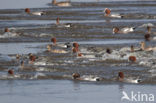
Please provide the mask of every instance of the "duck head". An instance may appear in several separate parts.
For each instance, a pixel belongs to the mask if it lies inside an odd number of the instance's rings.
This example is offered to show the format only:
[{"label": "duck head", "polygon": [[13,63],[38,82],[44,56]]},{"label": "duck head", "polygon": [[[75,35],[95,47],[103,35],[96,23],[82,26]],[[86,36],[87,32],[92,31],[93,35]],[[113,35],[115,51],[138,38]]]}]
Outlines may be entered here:
[{"label": "duck head", "polygon": [[73,47],[78,48],[79,46],[79,44],[75,42],[74,44],[73,42]]},{"label": "duck head", "polygon": [[124,78],[124,73],[122,72],[118,72],[118,78],[121,82]]},{"label": "duck head", "polygon": [[136,62],[136,57],[134,56],[129,56],[129,61],[134,62]]},{"label": "duck head", "polygon": [[109,16],[111,14],[111,10],[107,8],[106,7],[104,11],[106,16]]},{"label": "duck head", "polygon": [[51,42],[53,42],[53,44],[56,44],[57,40],[56,42],[56,38],[51,38]]},{"label": "duck head", "polygon": [[56,22],[57,25],[60,24],[60,19],[61,18],[57,17]]},{"label": "duck head", "polygon": [[30,13],[30,9],[28,8],[26,8],[25,11],[26,13]]},{"label": "duck head", "polygon": [[148,33],[149,34],[145,34],[144,37],[146,41],[150,41],[150,34]]},{"label": "duck head", "polygon": [[9,75],[14,75],[14,73],[13,69],[9,69],[8,72]]},{"label": "duck head", "polygon": [[114,27],[113,30],[113,34],[115,34],[119,32],[119,28],[118,27]]},{"label": "duck head", "polygon": [[29,58],[30,61],[33,62],[36,60],[36,56],[32,55],[30,55]]},{"label": "duck head", "polygon": [[78,73],[73,73],[72,75],[73,79],[77,79],[80,78],[80,74]]},{"label": "duck head", "polygon": [[10,32],[8,28],[5,28],[4,32]]},{"label": "duck head", "polygon": [[107,48],[106,51],[106,53],[111,54],[112,53],[111,49]]}]

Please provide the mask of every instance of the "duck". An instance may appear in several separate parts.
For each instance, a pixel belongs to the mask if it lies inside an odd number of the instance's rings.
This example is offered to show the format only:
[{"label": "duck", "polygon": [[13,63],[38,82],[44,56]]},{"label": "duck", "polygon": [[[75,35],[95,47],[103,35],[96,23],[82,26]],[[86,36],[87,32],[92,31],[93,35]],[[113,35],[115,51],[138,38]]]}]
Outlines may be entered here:
[{"label": "duck", "polygon": [[52,49],[52,45],[47,45],[47,47],[48,51],[47,49],[48,52],[57,53],[64,54],[65,53],[69,53],[67,51],[59,49]]},{"label": "duck", "polygon": [[29,8],[26,8],[25,11],[27,14],[39,16],[45,15],[46,14],[42,11],[31,12]]},{"label": "duck", "polygon": [[141,82],[141,79],[137,79],[129,78],[125,78],[124,73],[122,72],[118,72],[118,81],[128,83],[136,83],[136,84]]},{"label": "duck", "polygon": [[143,51],[155,51],[156,49],[156,47],[149,47],[145,48],[145,42],[141,41],[143,42],[140,42],[142,52]]},{"label": "duck", "polygon": [[20,35],[16,33],[10,31],[9,28],[5,28],[4,30],[4,34],[2,35],[0,35],[0,38],[10,38],[15,37]]},{"label": "duck", "polygon": [[60,18],[58,16],[56,19],[56,25],[57,27],[61,27],[70,28],[71,27],[71,23],[60,24]]},{"label": "duck", "polygon": [[72,5],[71,4],[70,1],[58,2],[56,0],[52,0],[52,4],[56,6],[64,7],[68,7]]},{"label": "duck", "polygon": [[62,44],[59,43],[58,45],[56,38],[54,36],[52,39],[51,37],[51,41],[53,44],[51,45],[63,48],[70,48],[71,46],[71,44],[69,42]]},{"label": "duck", "polygon": [[74,80],[78,80],[91,81],[98,81],[102,80],[98,77],[90,76],[85,76],[87,75],[80,77],[80,74],[78,73],[74,73],[73,72],[72,77]]},{"label": "duck", "polygon": [[118,27],[114,27],[113,30],[113,34],[122,33],[120,34],[125,34],[129,33],[134,32],[134,30],[137,28],[133,27],[125,27],[120,30]]},{"label": "duck", "polygon": [[104,12],[106,17],[119,18],[123,18],[125,16],[118,14],[111,14],[111,10],[108,8],[104,8],[106,9],[102,12]]}]

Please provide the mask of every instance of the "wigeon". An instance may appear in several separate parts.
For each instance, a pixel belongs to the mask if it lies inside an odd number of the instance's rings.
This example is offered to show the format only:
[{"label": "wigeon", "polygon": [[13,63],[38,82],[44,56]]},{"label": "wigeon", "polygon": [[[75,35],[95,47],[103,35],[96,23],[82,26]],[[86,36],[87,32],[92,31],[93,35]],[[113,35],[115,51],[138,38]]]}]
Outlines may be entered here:
[{"label": "wigeon", "polygon": [[31,12],[29,8],[26,8],[25,11],[27,14],[40,16],[44,15],[45,13],[41,11],[33,12]]},{"label": "wigeon", "polygon": [[8,38],[15,37],[19,36],[19,34],[14,32],[10,32],[9,28],[5,28],[4,30],[4,34],[2,35],[0,35],[0,38]]},{"label": "wigeon", "polygon": [[125,16],[118,14],[111,14],[111,10],[107,8],[106,7],[104,11],[105,15],[105,16],[115,18],[123,18]]},{"label": "wigeon", "polygon": [[71,23],[67,23],[63,24],[60,23],[60,19],[61,18],[57,17],[56,22],[57,27],[63,27],[70,28],[71,27]]},{"label": "wigeon", "polygon": [[51,38],[51,41],[55,47],[56,46],[63,48],[70,48],[71,46],[72,45],[68,42],[69,43],[59,44],[58,45],[56,38],[54,37],[55,38]]},{"label": "wigeon", "polygon": [[123,72],[119,72],[118,75],[118,79],[120,82],[133,83],[140,83],[142,81],[139,79],[127,78],[126,79]]},{"label": "wigeon", "polygon": [[102,80],[98,77],[92,76],[87,76],[87,75],[80,77],[80,74],[78,73],[73,73],[72,75],[73,79],[78,80],[93,81],[99,81]]},{"label": "wigeon", "polygon": [[57,53],[69,53],[67,51],[58,49],[52,49],[52,45],[47,45],[48,52]]},{"label": "wigeon", "polygon": [[145,44],[145,42],[140,42],[141,48],[141,50],[146,51],[155,51],[156,49],[156,47],[147,47],[146,49]]},{"label": "wigeon", "polygon": [[53,0],[52,3],[53,5],[62,7],[66,7],[71,6],[71,5],[70,1],[58,2],[55,0]]},{"label": "wigeon", "polygon": [[114,27],[113,30],[113,34],[119,33],[124,34],[125,34],[129,33],[134,32],[135,28],[136,27],[127,27],[120,29],[118,27]]}]

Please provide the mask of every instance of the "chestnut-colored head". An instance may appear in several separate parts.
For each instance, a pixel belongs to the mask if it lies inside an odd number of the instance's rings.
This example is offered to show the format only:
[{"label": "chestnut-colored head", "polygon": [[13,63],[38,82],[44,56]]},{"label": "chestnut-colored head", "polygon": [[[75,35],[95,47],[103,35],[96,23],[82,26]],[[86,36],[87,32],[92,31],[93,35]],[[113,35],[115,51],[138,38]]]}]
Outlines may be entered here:
[{"label": "chestnut-colored head", "polygon": [[55,45],[57,41],[56,42],[56,38],[51,38],[51,43],[52,41]]},{"label": "chestnut-colored head", "polygon": [[80,74],[78,73],[73,73],[72,76],[74,79],[80,78]]},{"label": "chestnut-colored head", "polygon": [[111,14],[111,10],[107,8],[106,7],[104,11],[106,15],[107,16]]},{"label": "chestnut-colored head", "polygon": [[78,48],[79,46],[79,44],[75,42],[74,44],[73,42],[73,47]]},{"label": "chestnut-colored head", "polygon": [[9,69],[8,72],[9,75],[13,75],[14,73],[15,72],[11,69]]},{"label": "chestnut-colored head", "polygon": [[114,27],[113,30],[113,34],[118,33],[119,32],[119,28],[118,27]]},{"label": "chestnut-colored head", "polygon": [[25,11],[26,13],[30,13],[30,9],[28,8],[26,8]]},{"label": "chestnut-colored head", "polygon": [[145,34],[144,37],[146,41],[150,41],[150,34]]},{"label": "chestnut-colored head", "polygon": [[60,19],[61,18],[57,17],[56,22],[56,24],[59,24]]},{"label": "chestnut-colored head", "polygon": [[8,28],[5,28],[4,32],[10,32]]},{"label": "chestnut-colored head", "polygon": [[106,53],[111,54],[112,53],[111,49],[107,48],[106,51]]},{"label": "chestnut-colored head", "polygon": [[36,56],[33,55],[29,57],[29,60],[34,62],[36,60]]},{"label": "chestnut-colored head", "polygon": [[129,56],[129,61],[134,62],[136,62],[136,57],[134,56]]},{"label": "chestnut-colored head", "polygon": [[119,80],[120,79],[124,79],[124,73],[123,72],[119,72],[118,75]]}]

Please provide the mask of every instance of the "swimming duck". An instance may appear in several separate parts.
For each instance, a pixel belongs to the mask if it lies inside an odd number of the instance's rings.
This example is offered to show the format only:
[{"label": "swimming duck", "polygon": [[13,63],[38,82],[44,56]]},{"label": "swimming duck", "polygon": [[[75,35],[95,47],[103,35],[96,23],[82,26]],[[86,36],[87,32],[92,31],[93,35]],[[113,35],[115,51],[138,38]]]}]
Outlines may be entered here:
[{"label": "swimming duck", "polygon": [[118,27],[114,27],[113,30],[113,34],[119,33],[124,34],[131,33],[129,32],[134,32],[135,28],[136,27],[127,27],[121,29],[121,31]]},{"label": "swimming duck", "polygon": [[60,24],[60,19],[61,18],[57,17],[56,22],[57,27],[63,27],[70,28],[71,27],[71,23]]},{"label": "swimming duck", "polygon": [[53,0],[52,3],[53,5],[57,6],[66,7],[71,6],[71,5],[70,1],[58,2],[55,0]]},{"label": "swimming duck", "polygon": [[48,52],[57,53],[69,53],[67,51],[58,49],[52,49],[52,45],[47,45]]},{"label": "swimming duck", "polygon": [[41,11],[33,12],[31,12],[29,8],[26,8],[25,11],[27,14],[40,16],[44,15],[45,13]]},{"label": "swimming duck", "polygon": [[111,10],[107,8],[106,7],[104,11],[105,15],[105,16],[115,18],[123,18],[125,16],[118,14],[111,14]]},{"label": "swimming duck", "polygon": [[140,83],[142,81],[139,79],[127,78],[124,77],[124,73],[123,72],[119,72],[118,75],[118,79],[120,82],[133,83]]},{"label": "swimming duck", "polygon": [[155,51],[156,49],[156,47],[151,47],[145,48],[145,42],[140,42],[141,48],[141,50],[146,51]]},{"label": "swimming duck", "polygon": [[78,73],[73,73],[72,75],[73,79],[78,80],[93,81],[100,81],[100,78],[99,77],[89,76],[85,76],[87,75],[80,77],[80,74]]},{"label": "swimming duck", "polygon": [[53,43],[53,46],[57,46],[63,48],[70,48],[71,46],[72,45],[68,42],[63,44],[58,44],[56,38],[51,38],[51,42]]},{"label": "swimming duck", "polygon": [[18,36],[19,34],[11,32],[10,32],[9,28],[5,28],[4,30],[4,34],[2,35],[0,35],[0,38],[9,38]]}]

